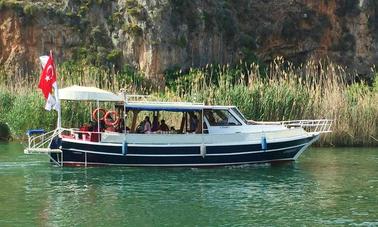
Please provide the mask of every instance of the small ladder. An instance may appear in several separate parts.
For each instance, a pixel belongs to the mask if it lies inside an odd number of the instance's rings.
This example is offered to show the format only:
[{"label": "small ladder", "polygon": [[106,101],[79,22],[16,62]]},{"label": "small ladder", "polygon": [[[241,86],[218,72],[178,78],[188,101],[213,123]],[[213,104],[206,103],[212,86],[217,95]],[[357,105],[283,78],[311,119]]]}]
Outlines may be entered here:
[{"label": "small ladder", "polygon": [[[45,131],[41,129],[36,129],[38,130],[30,130],[27,132],[28,138],[28,147],[24,149],[24,154],[47,154],[52,162],[56,165],[62,167],[63,165],[63,153],[61,149],[54,148],[50,148],[53,139],[60,134],[60,130],[57,129],[49,132],[45,133]],[[50,155],[54,153],[59,154],[61,155],[57,155],[57,160],[56,160]]]}]

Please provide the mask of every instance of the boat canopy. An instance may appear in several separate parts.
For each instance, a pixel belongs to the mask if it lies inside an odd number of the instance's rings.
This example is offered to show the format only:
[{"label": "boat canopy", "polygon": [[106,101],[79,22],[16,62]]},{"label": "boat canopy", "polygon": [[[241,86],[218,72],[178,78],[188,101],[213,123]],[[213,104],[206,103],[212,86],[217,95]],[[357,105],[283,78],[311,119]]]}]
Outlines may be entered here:
[{"label": "boat canopy", "polygon": [[74,86],[67,87],[62,89],[59,89],[59,99],[62,100],[72,100],[93,101],[108,101],[119,102],[123,101],[123,98],[111,92],[103,90],[98,88],[92,87],[86,87],[74,85]]},{"label": "boat canopy", "polygon": [[130,103],[126,103],[125,106],[127,110],[151,111],[161,111],[182,112],[202,111],[206,106],[202,104],[188,103],[184,103],[164,102],[160,103],[160,102],[156,103],[150,102],[147,103],[143,102],[132,102]]}]

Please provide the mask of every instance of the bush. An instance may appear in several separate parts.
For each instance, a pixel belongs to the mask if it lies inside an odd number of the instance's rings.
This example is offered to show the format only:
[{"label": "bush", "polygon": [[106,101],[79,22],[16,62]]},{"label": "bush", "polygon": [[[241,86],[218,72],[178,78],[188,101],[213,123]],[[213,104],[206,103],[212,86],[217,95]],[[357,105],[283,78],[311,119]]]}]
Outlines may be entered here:
[{"label": "bush", "polygon": [[9,128],[7,124],[0,122],[0,141],[8,141],[10,139],[11,133]]},{"label": "bush", "polygon": [[107,37],[106,32],[103,27],[98,26],[94,26],[96,27],[93,27],[90,33],[90,37],[91,37],[93,43],[97,45],[108,46],[109,46],[108,41],[109,41]]},{"label": "bush", "polygon": [[13,95],[8,91],[4,88],[3,90],[3,87],[0,91],[0,123],[1,121],[5,122],[7,116],[11,109],[12,109],[15,96]]},{"label": "bush", "polygon": [[125,31],[129,34],[138,37],[136,36],[140,36],[143,35],[143,31],[142,28],[141,28],[136,24],[131,23],[129,24],[125,27]]},{"label": "bush", "polygon": [[24,14],[28,16],[34,16],[37,12],[38,8],[32,4],[26,4],[23,9]]},{"label": "bush", "polygon": [[113,50],[107,55],[106,60],[111,63],[117,66],[118,66],[122,57],[122,51],[120,50],[115,49]]},{"label": "bush", "polygon": [[17,95],[14,100],[13,107],[9,112],[7,116],[6,120],[13,134],[17,136],[24,136],[27,129],[38,128],[43,127],[47,130],[53,129],[55,125],[54,117],[56,117],[56,114],[54,114],[54,111],[49,112],[44,109],[45,101],[42,95],[39,92],[35,91],[34,92],[22,93]]}]

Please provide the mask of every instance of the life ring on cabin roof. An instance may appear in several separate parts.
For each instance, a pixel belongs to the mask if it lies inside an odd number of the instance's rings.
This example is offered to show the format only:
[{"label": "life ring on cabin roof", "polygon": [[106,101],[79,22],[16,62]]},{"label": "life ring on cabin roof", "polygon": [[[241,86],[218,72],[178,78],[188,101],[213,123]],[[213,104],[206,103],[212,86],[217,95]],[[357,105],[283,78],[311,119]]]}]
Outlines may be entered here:
[{"label": "life ring on cabin roof", "polygon": [[[114,126],[118,125],[118,124],[120,120],[118,113],[115,111],[110,111],[106,112],[106,113],[104,117],[105,123],[108,126]],[[114,115],[114,117],[110,116],[113,115]]]},{"label": "life ring on cabin roof", "polygon": [[[106,114],[106,110],[102,108],[99,108],[95,109],[92,113],[92,117],[95,121],[99,121],[100,119],[100,121],[104,120]],[[99,120],[98,117],[98,116],[100,116]],[[102,114],[102,118],[101,116]]]}]

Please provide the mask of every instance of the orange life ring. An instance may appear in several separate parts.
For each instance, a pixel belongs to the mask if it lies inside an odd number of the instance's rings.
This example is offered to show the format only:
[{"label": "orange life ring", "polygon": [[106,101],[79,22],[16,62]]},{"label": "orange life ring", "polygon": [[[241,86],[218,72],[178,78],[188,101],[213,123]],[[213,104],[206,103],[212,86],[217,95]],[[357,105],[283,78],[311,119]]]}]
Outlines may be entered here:
[{"label": "orange life ring", "polygon": [[[106,113],[104,117],[105,123],[108,126],[114,126],[118,125],[118,124],[120,120],[118,113],[115,111],[110,111],[106,112]],[[111,114],[113,114],[115,118],[116,119],[111,121],[110,119],[107,118],[111,116]]]},{"label": "orange life ring", "polygon": [[[102,108],[99,108],[95,109],[92,113],[92,118],[96,121],[100,120],[100,121],[104,120],[106,114],[106,110]],[[97,115],[100,110],[99,116],[103,115],[102,116],[102,118],[101,116],[99,120],[97,117]]]}]

